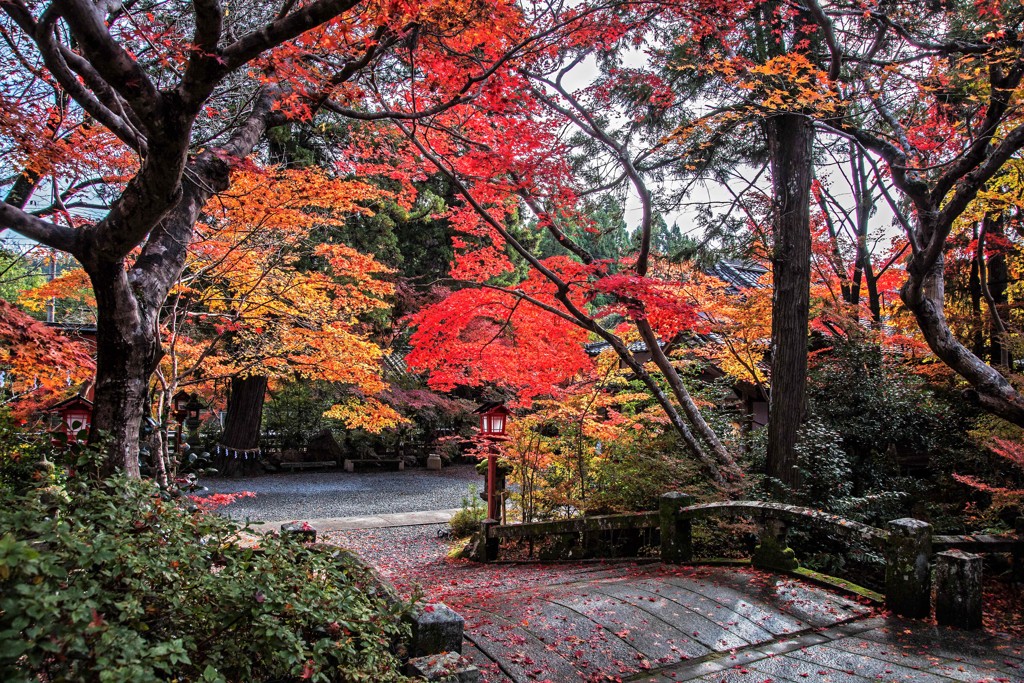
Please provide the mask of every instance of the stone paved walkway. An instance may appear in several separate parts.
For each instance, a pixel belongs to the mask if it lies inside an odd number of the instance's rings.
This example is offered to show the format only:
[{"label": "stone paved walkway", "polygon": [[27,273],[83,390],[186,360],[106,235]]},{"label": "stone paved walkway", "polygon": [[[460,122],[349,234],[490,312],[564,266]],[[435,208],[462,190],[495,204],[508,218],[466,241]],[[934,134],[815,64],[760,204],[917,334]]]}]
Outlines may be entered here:
[{"label": "stone paved walkway", "polygon": [[741,567],[669,567],[657,563],[605,562],[566,564],[480,564],[447,558],[448,544],[436,537],[436,527],[418,526],[328,532],[323,540],[355,549],[407,595],[419,591],[431,601],[443,601],[468,619],[463,653],[478,665],[488,683],[591,683],[615,681],[731,683],[907,683],[1024,683],[1024,643],[999,636],[940,629],[926,622],[895,619],[878,610],[803,581]]},{"label": "stone paved walkway", "polygon": [[532,588],[509,591],[449,591],[445,600],[467,618],[465,654],[485,672],[490,683],[499,681],[564,683],[604,681],[763,683],[814,681],[821,683],[866,683],[870,681],[939,683],[951,681],[1018,683],[1024,681],[1024,644],[977,634],[962,634],[926,624],[881,617],[872,608],[802,581],[737,567],[671,567],[655,564],[643,566],[558,568],[559,576],[549,586],[538,580]]},{"label": "stone paved walkway", "polygon": [[238,520],[268,521],[315,520],[356,516],[373,516],[412,512],[446,510],[460,506],[470,484],[480,487],[482,479],[471,464],[448,467],[439,472],[416,468],[403,471],[375,471],[361,472],[325,471],[269,474],[243,478],[202,478],[200,482],[214,493],[254,492],[256,497],[240,499],[220,511]]}]

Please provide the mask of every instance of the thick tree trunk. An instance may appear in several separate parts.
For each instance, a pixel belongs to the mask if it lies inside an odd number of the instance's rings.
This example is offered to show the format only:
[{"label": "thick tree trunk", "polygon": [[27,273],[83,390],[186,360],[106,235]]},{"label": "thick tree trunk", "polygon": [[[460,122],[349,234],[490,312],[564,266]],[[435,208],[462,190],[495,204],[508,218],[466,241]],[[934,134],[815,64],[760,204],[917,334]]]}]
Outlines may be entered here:
[{"label": "thick tree trunk", "polygon": [[953,334],[944,315],[944,256],[940,253],[929,269],[919,272],[912,259],[909,269],[910,276],[901,291],[901,298],[915,317],[929,346],[939,359],[968,381],[974,387],[965,393],[968,398],[984,409],[1019,426],[1024,426],[1024,397],[1009,383],[1005,377],[968,350]]},{"label": "thick tree trunk", "polygon": [[108,475],[120,470],[130,477],[139,478],[139,430],[147,398],[148,381],[161,356],[155,316],[159,306],[140,304],[137,291],[133,290],[123,263],[87,268],[96,295],[98,316],[95,400],[89,441],[104,443],[109,453],[101,472]]},{"label": "thick tree trunk", "polygon": [[259,444],[262,415],[268,381],[267,377],[258,375],[242,377],[236,376],[232,378],[231,387],[224,427],[218,450],[217,470],[226,475],[232,475],[238,473],[247,461],[255,458]]},{"label": "thick tree trunk", "polygon": [[260,439],[260,430],[263,408],[268,381],[266,376],[233,377],[226,415],[224,429],[220,442],[225,448],[239,450],[250,450],[258,447]]},{"label": "thick tree trunk", "polygon": [[207,200],[215,193],[228,187],[229,166],[221,156],[243,158],[248,155],[276,115],[272,111],[273,98],[264,93],[246,121],[217,152],[208,149],[190,163],[190,175],[182,184],[177,202],[151,233],[140,255],[128,271],[122,259],[114,259],[100,249],[82,249],[75,253],[90,276],[97,299],[97,379],[91,440],[102,434],[109,439],[108,462],[102,473],[122,470],[129,476],[139,478],[139,428],[144,411],[149,381],[161,357],[158,315],[171,286],[177,279],[183,266],[195,222]]},{"label": "thick tree trunk", "polygon": [[767,119],[765,125],[771,164],[773,188],[773,229],[774,237],[773,270],[774,285],[772,314],[771,377],[766,474],[789,489],[797,484],[795,447],[799,428],[806,411],[807,342],[811,252],[810,211],[812,167],[813,124],[808,117],[796,114],[781,114]]}]

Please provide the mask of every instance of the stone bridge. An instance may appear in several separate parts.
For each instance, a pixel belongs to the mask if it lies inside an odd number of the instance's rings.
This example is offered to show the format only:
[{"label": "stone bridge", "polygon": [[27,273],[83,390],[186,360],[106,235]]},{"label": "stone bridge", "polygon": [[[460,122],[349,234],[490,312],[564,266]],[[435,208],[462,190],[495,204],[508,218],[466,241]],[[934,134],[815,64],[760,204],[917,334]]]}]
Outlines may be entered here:
[{"label": "stone bridge", "polygon": [[891,616],[873,606],[800,579],[740,566],[677,566],[658,563],[641,564],[506,565],[489,569],[465,565],[445,577],[455,577],[456,586],[443,591],[444,602],[465,618],[462,645],[463,663],[476,668],[488,683],[592,683],[598,681],[702,681],[708,683],[794,683],[943,682],[1004,683],[1024,681],[1024,651],[1019,641],[935,626],[931,623]]},{"label": "stone bridge", "polygon": [[[971,539],[933,539],[926,523],[898,519],[883,530],[801,508],[756,502],[693,505],[684,497],[668,494],[659,512],[618,518],[501,527],[492,522],[484,524],[480,546],[489,563],[446,559],[445,546],[423,527],[329,533],[327,541],[354,548],[408,596],[420,588],[431,603],[414,619],[413,653],[421,667],[442,669],[430,680],[507,682],[592,683],[600,681],[693,681],[736,683],[866,683],[870,681],[1024,683],[1024,642],[982,632],[953,629],[906,615],[927,617],[932,545],[970,547]],[[800,523],[877,547],[888,560],[885,599],[889,605],[793,574],[785,542],[786,526]],[[639,526],[658,526],[661,559],[556,563],[501,561],[496,541],[539,533],[569,536],[573,552],[586,545],[587,536]],[[762,528],[760,546],[752,564],[692,564],[691,524],[696,519],[725,514],[758,518]],[[1001,542],[1001,550],[1020,550],[1013,540]]]}]

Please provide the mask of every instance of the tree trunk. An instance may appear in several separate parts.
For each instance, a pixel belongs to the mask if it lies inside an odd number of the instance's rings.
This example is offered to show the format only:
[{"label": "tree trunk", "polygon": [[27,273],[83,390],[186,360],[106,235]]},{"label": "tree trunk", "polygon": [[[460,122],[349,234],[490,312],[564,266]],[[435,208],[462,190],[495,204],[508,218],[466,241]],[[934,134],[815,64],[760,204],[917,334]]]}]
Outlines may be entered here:
[{"label": "tree trunk", "polygon": [[[968,284],[968,289],[971,302],[972,352],[979,357],[983,357],[985,346],[985,332],[986,326],[982,314],[982,292],[981,287],[979,262],[976,257],[971,263]],[[974,239],[978,238],[977,230],[975,226]]]},{"label": "tree trunk", "polygon": [[789,113],[773,116],[765,121],[773,184],[773,231],[774,235],[773,268],[774,285],[772,314],[771,379],[766,474],[788,489],[797,485],[795,447],[799,429],[806,412],[805,400],[807,365],[807,341],[811,252],[810,211],[812,167],[813,124],[807,116]]},{"label": "tree trunk", "polygon": [[968,350],[953,334],[944,315],[944,255],[940,253],[930,267],[919,270],[912,259],[908,269],[910,276],[901,291],[901,298],[915,317],[929,346],[939,359],[964,378],[972,385],[972,389],[965,392],[966,397],[984,409],[1019,426],[1024,426],[1024,397],[997,371]]},{"label": "tree trunk", "polygon": [[98,317],[97,336],[97,360],[94,408],[89,441],[107,440],[108,456],[101,470],[105,476],[120,470],[130,477],[139,478],[139,432],[148,393],[148,381],[161,356],[160,342],[156,334],[157,326],[155,318],[158,307],[140,303],[137,297],[141,292],[133,288],[122,263],[87,268],[96,296]]},{"label": "tree trunk", "polygon": [[[990,357],[992,364],[1006,368],[1008,372],[1012,367],[1012,359],[1005,344],[1005,334],[1001,328],[1005,328],[1002,317],[1007,299],[1006,292],[1009,280],[1009,272],[1005,255],[1001,250],[988,257],[986,271],[986,286],[990,301],[993,332],[990,336]],[[1002,216],[993,216],[990,220],[986,219],[990,242],[992,234],[1000,238],[1004,237]]]},{"label": "tree trunk", "polygon": [[220,440],[218,469],[224,474],[230,475],[240,470],[243,462],[254,456],[260,441],[260,432],[263,408],[268,381],[266,376],[255,375],[243,377],[236,376],[232,378],[223,433]]},{"label": "tree trunk", "polygon": [[229,449],[250,450],[258,447],[260,439],[260,430],[263,408],[268,381],[266,376],[255,375],[251,376],[232,378],[230,397],[228,401],[224,430],[220,441],[221,445]]}]

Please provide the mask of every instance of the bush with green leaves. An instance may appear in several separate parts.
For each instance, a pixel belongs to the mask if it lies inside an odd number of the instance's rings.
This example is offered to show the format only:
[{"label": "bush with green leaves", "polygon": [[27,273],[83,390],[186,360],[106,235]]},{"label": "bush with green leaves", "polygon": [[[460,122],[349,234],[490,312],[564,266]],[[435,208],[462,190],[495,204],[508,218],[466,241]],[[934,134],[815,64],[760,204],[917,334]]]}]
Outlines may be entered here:
[{"label": "bush with green leaves", "polygon": [[452,536],[456,538],[465,538],[480,530],[480,523],[486,518],[486,510],[476,486],[470,483],[467,496],[462,497],[462,506],[452,517],[449,521],[449,525]]},{"label": "bush with green leaves", "polygon": [[405,636],[402,605],[385,600],[367,570],[343,553],[310,548],[288,538],[263,537],[260,549],[237,545],[239,527],[223,517],[196,512],[147,483],[118,477],[100,481],[69,472],[65,477],[56,471],[20,492],[6,487],[0,494],[0,666],[0,681],[297,681],[401,681],[395,647]]}]

